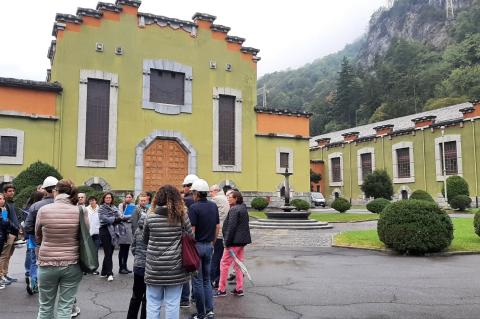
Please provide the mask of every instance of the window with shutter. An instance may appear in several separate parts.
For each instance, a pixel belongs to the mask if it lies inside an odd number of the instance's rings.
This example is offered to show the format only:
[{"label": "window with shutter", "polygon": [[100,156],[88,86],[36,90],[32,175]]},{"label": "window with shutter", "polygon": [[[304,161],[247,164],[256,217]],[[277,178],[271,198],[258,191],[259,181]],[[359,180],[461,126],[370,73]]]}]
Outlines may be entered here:
[{"label": "window with shutter", "polygon": [[361,166],[362,176],[362,180],[364,180],[367,175],[371,173],[372,173],[372,153],[364,153],[360,155],[361,159]]},{"label": "window with shutter", "polygon": [[[457,148],[457,144],[456,141],[451,141],[447,142],[439,144],[440,152],[440,157],[441,161],[440,161],[442,173],[443,175],[444,168],[446,175],[454,175],[458,174]],[[445,156],[443,149],[443,144],[445,145]],[[445,161],[445,169],[444,167],[444,160]],[[443,161],[443,157],[445,157],[444,159]]]},{"label": "window with shutter", "polygon": [[396,150],[397,156],[397,166],[398,178],[407,178],[411,177],[410,166],[410,150],[407,146],[407,148],[400,148]]},{"label": "window with shutter", "polygon": [[218,142],[219,150],[219,165],[235,165],[235,96],[223,95],[219,95],[219,110],[218,114],[219,124],[218,129],[219,127],[219,144]]},{"label": "window with shutter", "polygon": [[289,153],[281,152],[280,153],[280,167],[283,168],[290,168],[289,165]]},{"label": "window with shutter", "polygon": [[184,105],[184,97],[185,75],[186,74],[182,73],[164,70],[150,69],[150,102],[169,104],[178,105]]},{"label": "window with shutter", "polygon": [[17,155],[17,137],[15,136],[1,136],[0,139],[0,156],[12,157],[16,157]]},{"label": "window with shutter", "polygon": [[340,157],[334,157],[336,158],[331,158],[331,164],[332,178],[332,182],[340,182],[342,181],[341,174],[341,168]]},{"label": "window with shutter", "polygon": [[86,159],[108,160],[109,129],[110,85],[110,81],[90,78],[89,77],[87,85],[87,99],[86,122],[85,156]]}]

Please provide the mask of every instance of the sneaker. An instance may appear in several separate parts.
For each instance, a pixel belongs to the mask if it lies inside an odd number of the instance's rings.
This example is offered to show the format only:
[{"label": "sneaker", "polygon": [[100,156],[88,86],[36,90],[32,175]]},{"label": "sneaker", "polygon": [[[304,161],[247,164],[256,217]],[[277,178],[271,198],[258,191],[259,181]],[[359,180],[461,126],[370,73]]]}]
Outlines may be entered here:
[{"label": "sneaker", "polygon": [[203,316],[202,316],[198,314],[192,314],[190,318],[191,319],[203,319],[207,317]]},{"label": "sneaker", "polygon": [[6,285],[7,286],[11,284],[12,282],[9,280],[4,276],[2,277],[0,277],[0,284]]},{"label": "sneaker", "polygon": [[29,295],[33,295],[34,294],[32,288],[30,284],[30,278],[26,277],[26,290]]},{"label": "sneaker", "polygon": [[181,301],[180,303],[180,307],[183,308],[189,308],[190,306],[190,302],[188,301]]},{"label": "sneaker", "polygon": [[206,317],[206,318],[210,319],[214,318],[214,314],[213,310],[211,310],[207,312]]},{"label": "sneaker", "polygon": [[80,314],[80,309],[75,303],[72,308],[71,318],[75,318],[76,317]]},{"label": "sneaker", "polygon": [[100,278],[106,278],[109,277],[105,274],[100,274]]},{"label": "sneaker", "polygon": [[120,269],[119,272],[119,274],[129,274],[128,270],[124,269]]},{"label": "sneaker", "polygon": [[14,245],[23,245],[27,242],[24,240],[19,239],[19,240],[14,241]]},{"label": "sneaker", "polygon": [[7,288],[6,287],[6,285],[2,284],[0,284],[0,290]]},{"label": "sneaker", "polygon": [[244,296],[244,294],[243,290],[237,290],[235,289],[231,291],[231,295],[232,294],[236,296]]},{"label": "sneaker", "polygon": [[227,294],[226,291],[223,291],[223,292],[219,290],[216,290],[214,294],[213,295],[214,298],[220,297],[224,297],[228,295]]},{"label": "sneaker", "polygon": [[111,280],[112,282],[114,278],[113,275],[109,275],[107,279],[107,281],[111,282]]},{"label": "sneaker", "polygon": [[5,278],[11,282],[17,282],[18,280],[18,279],[7,276],[4,276]]},{"label": "sneaker", "polygon": [[98,275],[101,274],[97,271],[95,271],[91,274],[96,275]]}]

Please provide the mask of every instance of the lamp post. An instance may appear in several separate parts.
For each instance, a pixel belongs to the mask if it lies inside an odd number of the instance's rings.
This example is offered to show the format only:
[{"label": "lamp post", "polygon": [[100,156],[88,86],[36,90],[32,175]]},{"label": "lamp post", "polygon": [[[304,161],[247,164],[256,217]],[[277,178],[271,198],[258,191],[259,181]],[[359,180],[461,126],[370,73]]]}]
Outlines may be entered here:
[{"label": "lamp post", "polygon": [[442,146],[442,159],[443,173],[442,171],[444,186],[444,194],[447,206],[448,206],[447,186],[446,166],[445,163],[445,135],[444,137],[445,130],[445,126],[441,126]]}]

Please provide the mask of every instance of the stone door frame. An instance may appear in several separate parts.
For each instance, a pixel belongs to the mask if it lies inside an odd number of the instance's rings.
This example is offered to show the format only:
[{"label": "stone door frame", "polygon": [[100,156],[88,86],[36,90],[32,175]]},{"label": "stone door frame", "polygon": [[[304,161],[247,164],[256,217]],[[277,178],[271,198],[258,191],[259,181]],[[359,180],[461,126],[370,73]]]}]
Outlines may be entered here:
[{"label": "stone door frame", "polygon": [[188,158],[188,174],[197,174],[197,153],[193,146],[188,141],[181,133],[177,131],[167,130],[155,130],[141,141],[137,144],[135,154],[135,197],[143,191],[143,182],[144,166],[143,159],[144,151],[154,140],[159,139],[166,139],[173,140],[177,141],[182,148],[186,151]]}]

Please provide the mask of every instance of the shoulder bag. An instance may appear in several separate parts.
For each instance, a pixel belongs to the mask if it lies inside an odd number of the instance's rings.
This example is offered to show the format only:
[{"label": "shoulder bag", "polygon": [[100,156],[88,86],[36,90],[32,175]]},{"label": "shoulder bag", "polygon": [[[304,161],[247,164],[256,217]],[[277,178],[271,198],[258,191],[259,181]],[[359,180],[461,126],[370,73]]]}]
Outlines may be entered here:
[{"label": "shoulder bag", "polygon": [[182,263],[183,267],[187,273],[196,272],[200,267],[200,258],[198,252],[196,248],[196,242],[193,236],[192,236],[187,232],[184,221],[182,223],[182,234],[181,238],[182,250]]},{"label": "shoulder bag", "polygon": [[97,251],[96,246],[93,240],[90,235],[90,231],[85,222],[83,208],[79,206],[79,264],[82,271],[86,273],[93,273],[99,267]]}]

